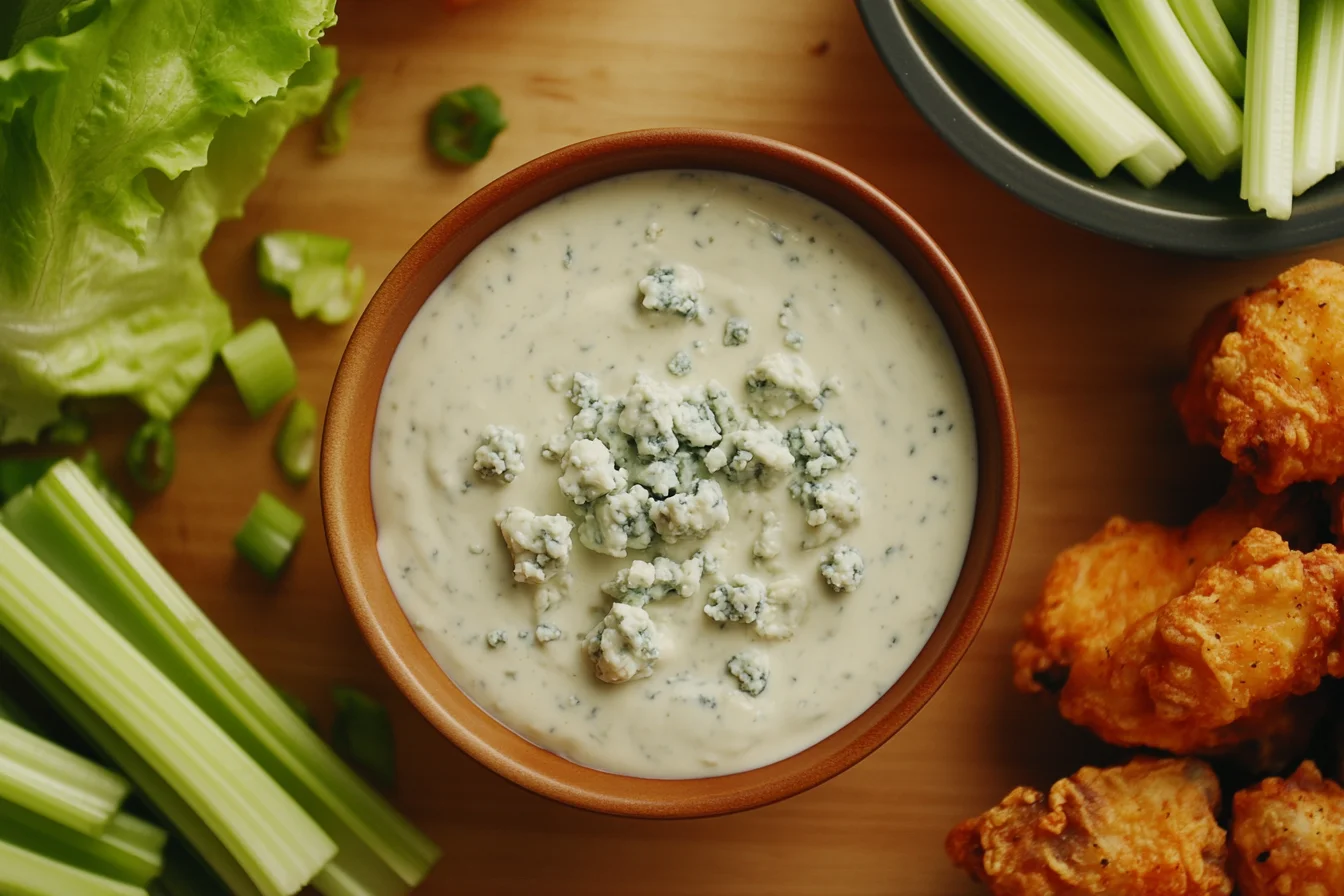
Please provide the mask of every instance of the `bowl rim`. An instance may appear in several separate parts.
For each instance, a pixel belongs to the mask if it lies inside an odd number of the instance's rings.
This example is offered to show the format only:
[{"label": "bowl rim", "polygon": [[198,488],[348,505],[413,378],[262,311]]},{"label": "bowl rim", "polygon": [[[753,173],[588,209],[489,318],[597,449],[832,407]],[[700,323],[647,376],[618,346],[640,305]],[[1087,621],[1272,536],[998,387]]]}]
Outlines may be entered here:
[{"label": "bowl rim", "polygon": [[[324,423],[320,465],[321,516],[336,577],[360,629],[381,665],[418,711],[458,748],[513,783],[562,803],[607,814],[659,818],[703,817],[745,810],[793,796],[827,780],[866,757],[904,725],[928,702],[965,654],[988,613],[1006,565],[1016,520],[1019,480],[1018,440],[1007,376],[988,327],[958,272],[925,231],[885,194],[846,169],[815,154],[778,141],[726,131],[686,128],[668,128],[623,132],[571,144],[530,161],[481,188],[444,215],[397,262],[362,313],[338,366]],[[952,306],[948,312],[933,304],[948,331],[950,313],[958,319],[982,369],[973,371],[961,356],[964,375],[983,377],[989,400],[975,410],[981,479],[973,528],[992,527],[977,560],[984,565],[977,579],[966,579],[973,562],[969,550],[956,588],[974,591],[958,619],[946,611],[909,669],[864,713],[818,743],[763,768],[708,778],[648,779],[595,770],[550,753],[523,738],[471,702],[429,655],[394,597],[377,554],[369,475],[375,409],[361,403],[361,396],[378,395],[393,351],[429,293],[420,297],[393,338],[385,330],[389,314],[402,300],[425,266],[451,249],[465,255],[493,232],[550,196],[511,212],[502,222],[473,232],[471,226],[498,204],[587,166],[582,180],[554,191],[552,196],[627,172],[684,168],[725,171],[768,161],[777,170],[819,180],[894,227],[910,246],[900,247],[875,235],[888,251],[921,259],[927,270],[923,280],[905,259],[903,263],[927,294],[930,281]],[[936,639],[945,642],[900,703],[872,719],[876,710],[922,660]],[[668,164],[658,159],[712,155],[727,160],[720,164]],[[997,487],[985,488],[986,462],[997,474]],[[457,715],[442,704],[441,694],[450,694],[458,704]],[[820,749],[848,732],[843,748]],[[987,418],[997,425],[989,432],[980,431]],[[624,163],[618,171],[603,167],[608,163]],[[819,761],[802,762],[813,753]]]},{"label": "bowl rim", "polygon": [[1101,189],[1099,182],[1059,169],[1001,134],[959,90],[952,87],[910,22],[921,15],[905,0],[854,0],[875,50],[911,104],[942,140],[983,175],[1023,201],[1059,219],[1092,232],[1141,247],[1208,257],[1247,258],[1300,250],[1344,236],[1344,214],[1330,208],[1298,211],[1288,221],[1273,221],[1247,210],[1245,214],[1197,213],[1145,204]]}]

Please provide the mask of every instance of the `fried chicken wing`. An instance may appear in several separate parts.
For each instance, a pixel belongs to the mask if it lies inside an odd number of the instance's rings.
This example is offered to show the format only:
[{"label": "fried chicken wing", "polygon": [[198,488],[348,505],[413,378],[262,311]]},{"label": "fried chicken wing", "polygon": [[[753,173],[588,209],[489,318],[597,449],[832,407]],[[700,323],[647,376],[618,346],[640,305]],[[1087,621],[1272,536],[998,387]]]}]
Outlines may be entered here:
[{"label": "fried chicken wing", "polygon": [[1314,763],[1306,762],[1288,779],[1272,778],[1235,795],[1232,830],[1235,876],[1243,896],[1333,896],[1344,892],[1344,790],[1332,781],[1324,780]]},{"label": "fried chicken wing", "polygon": [[[1331,550],[1306,560],[1262,525],[1278,528],[1303,547],[1314,546],[1322,529],[1315,497],[1302,490],[1262,497],[1248,483],[1238,483],[1223,500],[1182,530],[1115,518],[1092,540],[1063,552],[1048,574],[1041,602],[1026,616],[1024,637],[1014,646],[1015,684],[1024,692],[1057,691],[1062,716],[1119,745],[1153,747],[1180,753],[1214,753],[1259,740],[1246,755],[1257,762],[1289,758],[1321,711],[1320,701],[1286,699],[1320,681],[1311,661],[1298,654],[1318,648],[1333,638],[1338,627],[1339,557]],[[1211,692],[1222,679],[1195,661],[1205,635],[1211,643],[1209,658],[1224,664],[1216,673],[1236,675],[1236,664],[1249,655],[1274,646],[1270,637],[1251,644],[1243,637],[1222,639],[1222,628],[1242,623],[1238,635],[1260,637],[1252,621],[1235,613],[1214,619],[1220,592],[1234,587],[1242,597],[1261,596],[1267,617],[1293,603],[1274,604],[1271,577],[1276,573],[1290,580],[1295,570],[1300,591],[1334,612],[1319,620],[1301,611],[1296,618],[1309,628],[1278,645],[1286,657],[1266,655],[1264,668],[1242,693],[1222,695],[1218,703],[1191,710],[1189,688],[1198,685]],[[1251,531],[1260,533],[1247,544],[1238,545]],[[1263,567],[1274,557],[1284,566]],[[1256,550],[1266,552],[1255,566]],[[1201,668],[1210,675],[1191,678]]]},{"label": "fried chicken wing", "polygon": [[1017,787],[996,807],[955,827],[946,840],[946,849],[952,861],[999,896],[1228,896],[1233,886],[1227,874],[1227,836],[1216,820],[1221,798],[1217,777],[1203,761],[1138,758],[1123,766],[1106,769],[1086,767],[1073,776],[1054,783],[1048,796],[1030,788]]},{"label": "fried chicken wing", "polygon": [[1262,491],[1277,492],[1296,482],[1315,481],[1332,483],[1344,474],[1344,265],[1313,259],[1290,269],[1263,287],[1213,311],[1192,342],[1190,374],[1173,395],[1191,442],[1217,445],[1224,458],[1255,479]]}]

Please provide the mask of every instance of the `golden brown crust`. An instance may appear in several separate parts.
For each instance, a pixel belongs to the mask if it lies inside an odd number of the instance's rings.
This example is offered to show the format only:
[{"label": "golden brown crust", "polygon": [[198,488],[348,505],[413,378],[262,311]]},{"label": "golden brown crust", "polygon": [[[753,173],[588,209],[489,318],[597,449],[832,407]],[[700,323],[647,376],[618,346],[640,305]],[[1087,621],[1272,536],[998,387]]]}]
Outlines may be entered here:
[{"label": "golden brown crust", "polygon": [[1201,761],[1138,758],[1123,766],[1105,769],[1087,767],[1053,785],[1048,796],[1029,788],[1016,788],[998,806],[955,827],[945,845],[952,861],[999,896],[1090,896],[1228,896],[1233,886],[1226,872],[1227,855],[1226,834],[1215,821],[1221,800],[1217,778]]},{"label": "golden brown crust", "polygon": [[1246,896],[1329,896],[1344,893],[1344,790],[1334,783],[1323,779],[1315,764],[1306,761],[1289,779],[1271,778],[1235,795],[1233,818],[1234,864],[1239,891]]},{"label": "golden brown crust", "polygon": [[1277,492],[1294,483],[1309,481],[1332,483],[1344,473],[1344,265],[1314,259],[1289,269],[1263,288],[1214,311],[1196,334],[1192,345],[1189,377],[1175,391],[1175,401],[1191,441],[1212,444],[1265,492]]}]

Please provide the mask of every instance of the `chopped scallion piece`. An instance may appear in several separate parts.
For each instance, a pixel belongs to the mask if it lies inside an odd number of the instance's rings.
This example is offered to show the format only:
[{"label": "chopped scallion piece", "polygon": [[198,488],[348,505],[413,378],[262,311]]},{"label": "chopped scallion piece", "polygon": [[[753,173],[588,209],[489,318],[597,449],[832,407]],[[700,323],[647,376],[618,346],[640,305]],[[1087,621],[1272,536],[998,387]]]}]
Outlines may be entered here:
[{"label": "chopped scallion piece", "polygon": [[445,94],[431,113],[429,124],[430,145],[439,156],[448,161],[460,164],[470,164],[481,161],[489,152],[495,138],[508,124],[502,114],[500,98],[489,87],[478,85]]},{"label": "chopped scallion piece", "polygon": [[280,574],[293,552],[305,526],[304,518],[269,493],[262,491],[233,542],[241,556],[266,577],[274,579]]},{"label": "chopped scallion piece", "polygon": [[335,155],[341,153],[348,142],[351,123],[351,112],[354,101],[362,86],[362,78],[355,77],[347,81],[329,99],[322,121],[320,140],[318,148],[324,155]]},{"label": "chopped scallion piece", "polygon": [[296,398],[291,404],[277,435],[274,446],[275,457],[284,477],[291,483],[298,484],[306,482],[312,473],[316,451],[317,413],[313,405],[302,398]]},{"label": "chopped scallion piece", "polygon": [[91,449],[86,451],[79,463],[79,468],[120,518],[129,525],[133,521],[134,512],[128,501],[111,482],[96,451]]},{"label": "chopped scallion piece", "polygon": [[102,833],[129,793],[129,784],[122,777],[11,722],[0,719],[0,798],[86,835],[97,836]]},{"label": "chopped scallion piece", "polygon": [[[6,528],[0,528],[0,626],[164,778],[173,791],[200,816],[266,896],[289,896],[311,881],[336,854],[336,847],[312,818],[190,699]],[[49,473],[79,476],[73,465],[63,461]],[[104,507],[104,515],[115,524],[114,515]]]},{"label": "chopped scallion piece", "polygon": [[35,458],[12,457],[0,459],[0,504],[37,482],[60,458]]},{"label": "chopped scallion piece", "polygon": [[352,248],[351,241],[322,234],[299,231],[278,231],[262,235],[257,244],[258,274],[264,284],[290,297],[293,313],[300,319],[315,315],[321,322],[334,325],[347,321],[357,308],[363,292],[364,276],[362,267],[347,268],[346,264]]},{"label": "chopped scallion piece", "polygon": [[1298,0],[1251,0],[1247,55],[1247,87],[1245,101],[1245,156],[1242,169],[1241,194],[1253,211],[1264,211],[1269,218],[1286,219],[1291,215],[1294,174],[1294,131],[1299,13]]},{"label": "chopped scallion piece", "polygon": [[45,441],[51,444],[76,446],[86,443],[91,435],[91,425],[87,417],[80,414],[67,412],[58,420],[43,431],[43,437]]},{"label": "chopped scallion piece", "polygon": [[1339,142],[1344,100],[1344,0],[1302,0],[1296,90],[1293,193],[1299,195],[1335,171],[1341,152]]},{"label": "chopped scallion piece", "polygon": [[1064,140],[1098,176],[1105,176],[1126,160],[1144,159],[1139,171],[1150,184],[1180,163],[1183,157],[1163,131],[1074,47],[1021,0],[921,0],[920,8],[931,16]]},{"label": "chopped scallion piece", "polygon": [[162,872],[163,855],[168,835],[163,829],[125,813],[115,815],[100,835],[95,837],[78,832],[16,805],[0,800],[0,840],[90,872],[137,886],[146,886]]},{"label": "chopped scallion piece", "polygon": [[131,479],[141,488],[152,493],[162,492],[171,480],[175,467],[175,442],[170,424],[165,420],[150,419],[140,426],[131,437],[126,454],[126,462]]},{"label": "chopped scallion piece", "polygon": [[1212,181],[1236,165],[1242,154],[1242,118],[1240,110],[1208,68],[1166,0],[1098,0],[1111,29],[1150,96],[1162,112],[1161,120],[1200,174]]},{"label": "chopped scallion piece", "polygon": [[255,321],[229,339],[220,349],[220,356],[233,379],[242,400],[250,415],[255,418],[264,414],[297,385],[297,371],[292,358],[278,330],[272,321],[264,318]]},{"label": "chopped scallion piece", "polygon": [[1172,9],[1205,63],[1227,93],[1234,99],[1241,99],[1245,90],[1245,58],[1224,21],[1214,0],[1171,0]]},{"label": "chopped scallion piece", "polygon": [[[340,851],[313,882],[325,896],[353,896],[399,892],[422,881],[440,855],[438,848],[353,771],[286,703],[186,594],[129,528],[120,522],[79,471],[61,464],[33,489],[3,508],[4,525],[24,540],[45,564],[75,589],[243,747],[335,840]],[[255,896],[255,890],[223,845],[166,783],[97,718],[0,631],[0,648],[160,809],[237,896]]]},{"label": "chopped scallion piece", "polygon": [[351,762],[365,770],[380,786],[391,787],[395,781],[395,748],[391,725],[386,709],[371,697],[353,688],[337,687],[332,692],[336,712],[332,728],[332,743],[337,752]]},{"label": "chopped scallion piece", "polygon": [[143,888],[106,878],[65,864],[0,840],[0,892],[20,896],[44,896],[49,893],[64,896],[148,896]]}]

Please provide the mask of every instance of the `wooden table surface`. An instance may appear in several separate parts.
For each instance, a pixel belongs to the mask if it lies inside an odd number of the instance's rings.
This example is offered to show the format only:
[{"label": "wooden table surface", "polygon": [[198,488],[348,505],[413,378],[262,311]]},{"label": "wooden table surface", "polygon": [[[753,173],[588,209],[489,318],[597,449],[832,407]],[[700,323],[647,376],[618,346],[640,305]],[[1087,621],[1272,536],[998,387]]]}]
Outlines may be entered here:
[{"label": "wooden table surface", "polygon": [[[942,856],[946,829],[1020,783],[1043,785],[1083,764],[1117,756],[1009,687],[1008,649],[1055,551],[1092,533],[1109,513],[1176,521],[1208,497],[1220,472],[1215,459],[1184,447],[1166,396],[1181,367],[1186,336],[1210,305],[1285,268],[1289,257],[1241,263],[1199,261],[1130,248],[1074,229],[1026,206],[974,171],[939,140],[902,97],[869,44],[854,8],[844,0],[488,0],[451,16],[432,0],[340,0],[340,24],[330,35],[346,74],[364,77],[348,153],[331,160],[316,157],[311,126],[291,135],[241,221],[222,226],[208,252],[209,267],[239,326],[264,313],[279,322],[300,366],[300,392],[321,407],[349,330],[296,321],[256,284],[250,252],[257,233],[279,227],[322,230],[350,237],[373,285],[428,226],[473,190],[528,159],[581,138],[646,126],[687,125],[735,129],[789,141],[835,160],[875,183],[919,219],[959,267],[995,333],[1012,382],[1022,441],[1021,510],[1012,561],[992,613],[970,655],[920,716],[872,757],[832,782],[780,805],[721,820],[653,823],[598,817],[551,803],[511,786],[458,752],[425,723],[381,673],[346,610],[321,538],[317,483],[296,491],[281,481],[268,452],[277,419],[251,423],[219,370],[178,424],[178,475],[166,494],[145,504],[135,526],[160,558],[263,672],[329,717],[328,687],[336,682],[360,685],[390,705],[398,737],[399,804],[443,846],[446,858],[421,893],[577,893],[605,889],[653,894],[968,894],[976,891]],[[480,82],[498,90],[511,123],[486,161],[466,171],[440,166],[423,147],[423,117],[442,91]],[[269,587],[236,560],[229,539],[263,486],[301,506],[311,527],[286,578]],[[1316,251],[1343,260],[1344,245]]]}]

